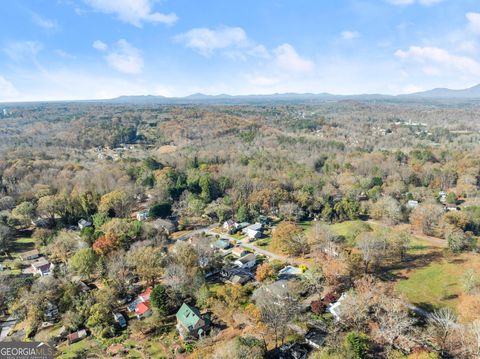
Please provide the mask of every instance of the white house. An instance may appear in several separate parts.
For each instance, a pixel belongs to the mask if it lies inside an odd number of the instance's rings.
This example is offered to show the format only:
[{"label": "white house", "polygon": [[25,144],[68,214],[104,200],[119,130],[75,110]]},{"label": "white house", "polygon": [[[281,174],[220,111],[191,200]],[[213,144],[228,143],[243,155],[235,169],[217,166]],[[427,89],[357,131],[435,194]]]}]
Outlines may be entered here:
[{"label": "white house", "polygon": [[78,223],[78,227],[81,231],[82,230],[87,227],[89,227],[93,224],[92,223],[84,219],[80,219]]},{"label": "white house", "polygon": [[440,191],[438,195],[439,197],[440,202],[445,203],[446,201],[447,193],[444,191]]},{"label": "white house", "polygon": [[136,217],[137,220],[140,221],[144,221],[148,219],[148,211],[144,210],[144,211],[137,212]]},{"label": "white house", "polygon": [[248,254],[243,256],[237,259],[234,263],[237,267],[244,269],[248,269],[254,267],[256,263],[256,255],[252,253],[250,253]]},{"label": "white house", "polygon": [[54,268],[55,267],[53,263],[48,262],[45,258],[44,259],[43,257],[31,264],[34,274],[38,274],[43,277],[51,275]]},{"label": "white house", "polygon": [[418,201],[414,200],[409,200],[407,203],[407,207],[411,209],[413,209],[417,207],[419,203]]},{"label": "white house", "polygon": [[302,269],[288,265],[288,266],[285,267],[278,272],[278,277],[281,278],[290,278],[301,275],[302,273]]},{"label": "white house", "polygon": [[244,256],[250,252],[247,251],[242,247],[239,246],[232,249],[231,254],[239,258]]},{"label": "white house", "polygon": [[259,238],[262,236],[262,224],[260,223],[256,223],[247,227],[242,230],[244,234],[246,234],[250,239],[254,239]]},{"label": "white house", "polygon": [[328,305],[327,310],[329,312],[333,315],[336,321],[340,321],[341,319],[341,305],[343,301],[347,296],[346,292],[345,294],[344,292],[339,299],[334,303]]},{"label": "white house", "polygon": [[238,223],[236,222],[231,219],[230,219],[226,221],[225,221],[222,226],[224,230],[229,231],[230,231],[234,230],[238,228]]}]

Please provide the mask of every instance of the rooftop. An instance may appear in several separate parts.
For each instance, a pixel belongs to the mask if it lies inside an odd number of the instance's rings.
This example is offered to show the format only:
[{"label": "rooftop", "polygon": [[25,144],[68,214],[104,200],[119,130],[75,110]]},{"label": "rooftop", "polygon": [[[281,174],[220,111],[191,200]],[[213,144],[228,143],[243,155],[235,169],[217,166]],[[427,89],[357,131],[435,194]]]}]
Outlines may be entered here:
[{"label": "rooftop", "polygon": [[201,321],[201,316],[198,310],[195,308],[183,303],[176,315],[177,320],[185,327],[188,328],[192,328],[197,324],[200,319]]}]

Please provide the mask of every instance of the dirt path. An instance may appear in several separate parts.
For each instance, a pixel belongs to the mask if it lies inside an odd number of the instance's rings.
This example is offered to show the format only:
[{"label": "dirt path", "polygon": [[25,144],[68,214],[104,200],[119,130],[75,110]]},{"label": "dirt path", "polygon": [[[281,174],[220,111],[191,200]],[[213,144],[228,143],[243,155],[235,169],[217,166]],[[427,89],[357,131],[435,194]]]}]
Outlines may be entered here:
[{"label": "dirt path", "polygon": [[[448,244],[446,240],[436,237],[430,236],[412,231],[410,226],[409,225],[410,232],[412,235],[427,242],[433,246],[443,248],[447,248]],[[384,223],[372,220],[366,220],[367,223],[392,229],[395,230],[395,226],[391,226]]]}]

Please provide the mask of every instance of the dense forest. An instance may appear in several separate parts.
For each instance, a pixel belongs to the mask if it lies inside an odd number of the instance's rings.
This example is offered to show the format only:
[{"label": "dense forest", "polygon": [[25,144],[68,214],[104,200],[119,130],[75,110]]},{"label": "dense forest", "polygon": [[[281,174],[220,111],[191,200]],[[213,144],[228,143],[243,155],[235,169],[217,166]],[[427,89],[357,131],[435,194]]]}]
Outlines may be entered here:
[{"label": "dense forest", "polygon": [[[83,358],[92,353],[98,356],[136,357],[289,358],[297,352],[316,358],[472,358],[480,355],[480,282],[477,240],[480,233],[479,179],[480,175],[480,113],[477,104],[362,101],[345,101],[285,104],[280,102],[251,105],[117,105],[85,102],[10,105],[0,125],[0,319],[16,321],[8,337],[54,341],[63,358]],[[220,274],[236,265],[234,254],[237,246],[255,254],[254,267],[244,271],[251,277],[244,283],[225,281]],[[207,334],[187,339],[180,331],[182,302],[209,323]],[[127,306],[147,290],[149,316],[135,311],[127,315]],[[240,223],[260,223],[263,232],[249,242],[242,234]],[[38,269],[26,254],[34,251],[50,268],[52,273],[30,272]],[[64,344],[68,336],[86,330],[85,348]],[[125,329],[112,313],[122,312],[129,320]],[[285,280],[284,269],[291,267],[302,273]],[[227,253],[216,247],[219,241],[234,248]],[[310,337],[322,338],[316,347]],[[331,310],[335,303],[340,311]]]}]

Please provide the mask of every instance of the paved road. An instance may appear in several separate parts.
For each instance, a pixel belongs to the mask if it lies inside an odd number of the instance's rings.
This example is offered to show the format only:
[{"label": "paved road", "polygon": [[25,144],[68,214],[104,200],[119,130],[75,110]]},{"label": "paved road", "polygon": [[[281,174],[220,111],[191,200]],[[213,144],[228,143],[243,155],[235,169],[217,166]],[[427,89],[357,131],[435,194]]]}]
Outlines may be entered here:
[{"label": "paved road", "polygon": [[220,238],[232,241],[236,241],[239,245],[244,248],[249,249],[257,253],[261,254],[270,258],[270,259],[274,259],[282,261],[291,262],[295,262],[297,261],[287,256],[278,254],[271,252],[259,247],[252,243],[250,243],[245,240],[239,240],[232,236],[226,234],[214,232],[209,229],[206,229],[205,232],[210,235],[217,236],[217,234]]},{"label": "paved road", "polygon": [[236,238],[227,234],[212,231],[213,228],[217,228],[219,224],[212,224],[212,225],[194,230],[189,233],[177,238],[177,240],[185,241],[195,235],[203,233],[213,236],[217,236],[222,239],[233,241],[237,243],[242,247],[251,250],[268,257],[271,259],[276,259],[282,261],[288,262],[297,263],[297,260],[284,255],[277,254],[266,250],[259,247],[254,244],[246,242],[245,240],[239,240]]},{"label": "paved road", "polygon": [[0,322],[0,342],[5,340],[5,339],[10,331],[15,325],[17,321],[17,319],[12,316],[10,316],[6,321],[2,322]]}]

